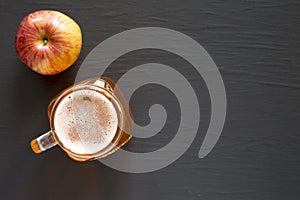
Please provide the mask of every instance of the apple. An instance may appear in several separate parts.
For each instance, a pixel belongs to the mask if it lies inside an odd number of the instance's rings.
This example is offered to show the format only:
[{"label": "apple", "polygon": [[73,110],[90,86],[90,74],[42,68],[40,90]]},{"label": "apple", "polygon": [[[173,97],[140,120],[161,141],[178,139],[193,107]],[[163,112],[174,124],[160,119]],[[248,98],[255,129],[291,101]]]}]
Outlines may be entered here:
[{"label": "apple", "polygon": [[53,75],[62,72],[71,66],[77,59],[80,53],[82,45],[82,36],[80,27],[75,21],[66,15],[60,12],[52,10],[41,10],[29,14],[22,20],[16,33],[15,40],[14,42],[16,51],[20,59],[29,67],[36,72],[45,75]]}]

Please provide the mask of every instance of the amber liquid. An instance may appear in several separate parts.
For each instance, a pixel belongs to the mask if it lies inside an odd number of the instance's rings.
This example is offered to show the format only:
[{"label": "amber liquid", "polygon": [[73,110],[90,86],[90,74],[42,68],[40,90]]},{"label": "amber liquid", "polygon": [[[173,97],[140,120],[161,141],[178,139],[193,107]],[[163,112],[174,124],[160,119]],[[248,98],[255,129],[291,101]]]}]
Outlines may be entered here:
[{"label": "amber liquid", "polygon": [[79,83],[65,90],[61,93],[49,104],[48,114],[50,119],[51,128],[53,133],[53,136],[57,142],[67,153],[70,157],[78,161],[92,160],[98,158],[104,157],[114,152],[122,146],[132,137],[130,134],[132,130],[132,122],[129,109],[126,105],[126,101],[120,90],[117,87],[111,80],[95,79],[90,79]]}]

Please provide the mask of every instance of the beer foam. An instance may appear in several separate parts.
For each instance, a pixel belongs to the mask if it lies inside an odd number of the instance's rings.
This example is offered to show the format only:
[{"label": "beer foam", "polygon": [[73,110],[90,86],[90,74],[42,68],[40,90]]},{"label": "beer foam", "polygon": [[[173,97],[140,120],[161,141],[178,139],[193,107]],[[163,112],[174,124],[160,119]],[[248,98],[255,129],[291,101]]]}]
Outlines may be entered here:
[{"label": "beer foam", "polygon": [[54,114],[54,131],[64,147],[77,154],[92,154],[101,150],[110,144],[116,133],[118,125],[118,120],[117,113],[111,101],[101,94],[92,90],[77,90],[62,99],[59,105],[58,105]]}]

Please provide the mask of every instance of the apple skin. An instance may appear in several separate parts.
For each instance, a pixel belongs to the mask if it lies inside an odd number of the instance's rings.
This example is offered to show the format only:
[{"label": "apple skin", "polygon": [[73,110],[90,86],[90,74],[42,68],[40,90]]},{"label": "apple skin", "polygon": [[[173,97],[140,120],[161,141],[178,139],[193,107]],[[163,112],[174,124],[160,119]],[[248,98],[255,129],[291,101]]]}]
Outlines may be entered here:
[{"label": "apple skin", "polygon": [[16,51],[20,59],[30,68],[37,73],[45,75],[53,75],[62,72],[71,66],[77,59],[80,53],[82,45],[82,36],[80,27],[75,21],[66,15],[60,12],[52,10],[41,10],[29,14],[22,20],[16,33],[15,40],[14,42]]}]

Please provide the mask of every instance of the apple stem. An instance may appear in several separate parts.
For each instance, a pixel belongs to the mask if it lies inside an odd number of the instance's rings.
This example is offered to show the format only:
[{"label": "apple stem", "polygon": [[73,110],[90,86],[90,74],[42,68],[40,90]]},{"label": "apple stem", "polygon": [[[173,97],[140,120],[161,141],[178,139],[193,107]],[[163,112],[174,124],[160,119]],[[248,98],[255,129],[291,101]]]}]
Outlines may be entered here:
[{"label": "apple stem", "polygon": [[44,38],[43,40],[43,44],[44,46],[47,45],[48,41],[48,38]]}]

